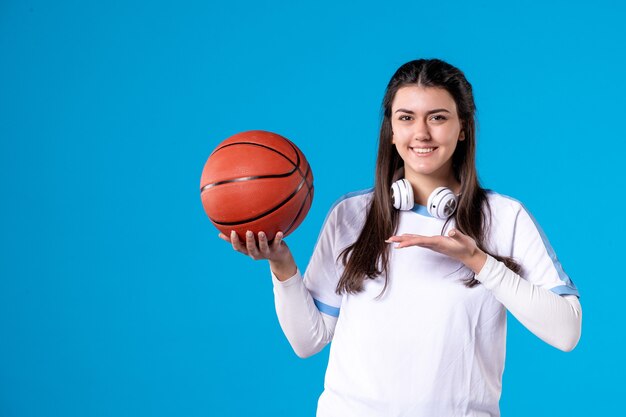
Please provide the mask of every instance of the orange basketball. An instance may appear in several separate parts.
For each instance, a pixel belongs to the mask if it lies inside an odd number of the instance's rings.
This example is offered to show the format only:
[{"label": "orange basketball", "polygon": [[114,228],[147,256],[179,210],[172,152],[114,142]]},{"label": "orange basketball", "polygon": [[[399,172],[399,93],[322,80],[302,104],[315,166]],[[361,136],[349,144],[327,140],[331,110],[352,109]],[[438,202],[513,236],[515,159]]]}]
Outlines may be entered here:
[{"label": "orange basketball", "polygon": [[231,230],[235,230],[241,240],[245,239],[245,231],[250,230],[257,234],[261,231],[266,233],[268,240],[272,240],[278,231],[282,231],[285,236],[294,231],[304,219],[310,208],[313,197],[313,174],[304,154],[289,140],[277,134],[259,130],[237,133],[218,145],[208,158],[202,173],[200,186],[202,203],[206,213],[211,221],[220,231],[229,237]]}]

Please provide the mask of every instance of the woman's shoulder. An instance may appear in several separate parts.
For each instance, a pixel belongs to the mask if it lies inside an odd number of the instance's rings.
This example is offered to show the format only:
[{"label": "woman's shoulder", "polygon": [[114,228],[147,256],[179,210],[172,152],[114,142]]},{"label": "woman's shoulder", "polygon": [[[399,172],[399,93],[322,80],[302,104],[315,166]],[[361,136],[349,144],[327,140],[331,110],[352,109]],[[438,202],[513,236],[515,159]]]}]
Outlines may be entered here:
[{"label": "woman's shoulder", "polygon": [[332,212],[339,208],[339,209],[344,210],[356,210],[360,211],[363,207],[367,207],[367,206],[371,201],[374,191],[374,187],[365,189],[354,191],[347,193],[339,197],[333,204],[328,212]]},{"label": "woman's shoulder", "polygon": [[336,199],[328,211],[325,221],[326,224],[332,217],[332,223],[341,224],[349,223],[358,224],[362,223],[373,196],[374,188],[368,188],[347,193]]},{"label": "woman's shoulder", "polygon": [[524,208],[520,201],[510,196],[489,189],[485,189],[488,205],[487,210],[485,210],[488,219],[486,226],[488,232],[486,246],[491,252],[510,256],[513,250],[513,245],[517,222]]},{"label": "woman's shoulder", "polygon": [[505,216],[508,214],[512,215],[516,215],[519,211],[524,209],[524,205],[520,201],[515,198],[495,191],[490,189],[485,189],[490,211],[492,212],[492,216],[500,217]]}]

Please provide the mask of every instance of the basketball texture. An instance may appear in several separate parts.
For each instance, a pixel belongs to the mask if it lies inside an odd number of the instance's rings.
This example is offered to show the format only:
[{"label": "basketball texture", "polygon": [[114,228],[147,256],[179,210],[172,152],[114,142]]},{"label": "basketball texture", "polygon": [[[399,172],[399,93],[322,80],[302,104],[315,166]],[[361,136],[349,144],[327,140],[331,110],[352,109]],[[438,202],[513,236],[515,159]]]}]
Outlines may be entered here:
[{"label": "basketball texture", "polygon": [[202,173],[200,187],[202,204],[209,219],[220,231],[228,236],[233,229],[241,240],[245,240],[245,232],[249,230],[257,234],[261,231],[266,233],[268,240],[272,240],[277,232],[281,231],[286,236],[295,230],[301,223],[310,209],[313,197],[313,176],[311,168],[302,152],[289,140],[275,133],[257,130],[235,134],[218,145],[208,158]]}]

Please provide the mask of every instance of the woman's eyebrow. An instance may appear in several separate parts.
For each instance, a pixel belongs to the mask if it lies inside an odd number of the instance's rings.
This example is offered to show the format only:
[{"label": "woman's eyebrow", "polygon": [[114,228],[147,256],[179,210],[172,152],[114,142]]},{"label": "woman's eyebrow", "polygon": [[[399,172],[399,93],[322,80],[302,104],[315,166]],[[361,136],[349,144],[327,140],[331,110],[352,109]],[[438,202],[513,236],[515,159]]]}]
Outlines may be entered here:
[{"label": "woman's eyebrow", "polygon": [[[444,112],[451,113],[449,110],[442,108],[438,109],[429,110],[427,113],[426,111],[427,116],[429,114],[440,112]],[[410,110],[401,108],[396,110],[396,114],[398,112],[402,112],[410,114],[414,114],[414,112]]]}]

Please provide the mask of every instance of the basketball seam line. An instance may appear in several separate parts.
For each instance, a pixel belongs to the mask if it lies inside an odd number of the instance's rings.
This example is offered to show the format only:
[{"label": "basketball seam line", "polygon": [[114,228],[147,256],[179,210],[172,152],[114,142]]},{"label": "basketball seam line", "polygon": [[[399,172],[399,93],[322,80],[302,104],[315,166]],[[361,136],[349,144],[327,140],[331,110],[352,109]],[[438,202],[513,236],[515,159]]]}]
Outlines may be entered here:
[{"label": "basketball seam line", "polygon": [[274,212],[283,206],[291,200],[302,188],[305,183],[307,183],[307,187],[310,191],[306,178],[302,178],[302,180],[295,191],[284,200],[276,206],[269,210],[252,218],[239,221],[235,222],[222,222],[211,219],[213,222],[222,226],[233,226],[251,222],[259,219],[265,216]]},{"label": "basketball seam line", "polygon": [[278,178],[290,176],[297,170],[302,176],[302,172],[299,168],[300,161],[301,159],[296,147],[289,141],[285,138],[287,142],[292,148],[296,154],[296,164],[291,159],[281,152],[265,145],[251,142],[237,142],[225,145],[215,150],[211,155],[211,156],[221,149],[239,144],[248,144],[265,148],[282,156],[294,166],[294,169],[287,173],[281,174],[270,174],[262,176],[257,176],[243,177],[227,180],[220,181],[208,184],[201,187],[201,193],[210,188],[220,185],[241,181],[269,178]]},{"label": "basketball seam line", "polygon": [[[236,145],[249,145],[262,147],[279,154],[289,161],[292,165],[296,165],[288,156],[278,150],[266,145],[258,143],[241,141],[242,142],[236,142],[227,144],[220,147],[213,151],[210,156],[225,148]],[[293,144],[285,138],[288,144],[293,148]],[[296,151],[296,156],[299,160],[299,155],[295,149],[293,150]]]},{"label": "basketball seam line", "polygon": [[307,194],[304,199],[302,204],[299,209],[298,212],[291,223],[283,233],[286,235],[287,234],[288,234],[296,222],[302,212],[303,209],[308,199],[312,192],[314,187],[312,186],[308,188]]},{"label": "basketball seam line", "polygon": [[300,168],[300,161],[301,163],[300,153],[295,145],[289,139],[284,138],[289,145],[294,150],[297,159],[295,164],[291,159],[281,152],[265,145],[252,142],[236,142],[225,145],[215,150],[211,155],[224,148],[238,144],[246,144],[265,148],[282,156],[294,166],[294,170],[286,174],[276,174],[264,176],[255,176],[221,181],[203,186],[201,192],[218,185],[240,181],[251,180],[266,178],[277,178],[291,176],[296,170],[300,173],[302,180],[295,191],[283,201],[268,211],[253,218],[235,222],[220,222],[212,220],[215,223],[224,226],[236,226],[254,221],[274,212],[286,204],[298,194],[305,182],[307,186],[307,193],[296,215],[284,233],[288,233],[296,222],[302,211],[307,200],[310,196],[314,187],[308,180],[308,176],[311,171],[311,167],[307,160],[307,168],[304,174]]},{"label": "basketball seam line", "polygon": [[233,179],[220,181],[206,185],[201,188],[201,193],[211,188],[221,185],[237,182],[241,182],[255,180],[259,179],[280,178],[288,177],[298,170],[295,167],[291,172],[283,174],[277,174],[256,176],[242,177],[235,178]]}]

